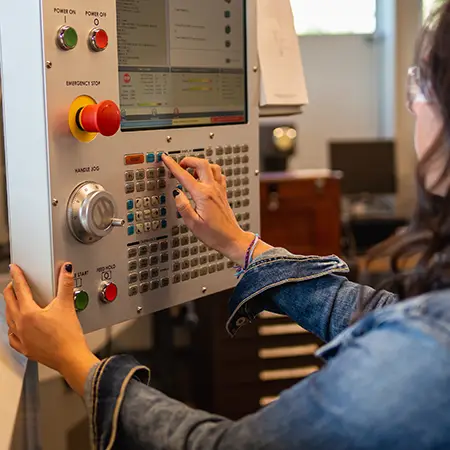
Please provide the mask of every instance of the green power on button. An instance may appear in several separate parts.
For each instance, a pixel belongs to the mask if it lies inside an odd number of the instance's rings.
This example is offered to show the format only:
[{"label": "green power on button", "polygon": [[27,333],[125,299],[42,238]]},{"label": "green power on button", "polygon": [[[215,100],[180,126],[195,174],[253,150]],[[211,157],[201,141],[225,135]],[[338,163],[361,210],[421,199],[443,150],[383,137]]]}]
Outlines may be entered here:
[{"label": "green power on button", "polygon": [[58,31],[57,38],[57,42],[60,48],[64,50],[70,50],[76,47],[78,41],[78,37],[77,33],[75,29],[66,25],[61,27]]}]

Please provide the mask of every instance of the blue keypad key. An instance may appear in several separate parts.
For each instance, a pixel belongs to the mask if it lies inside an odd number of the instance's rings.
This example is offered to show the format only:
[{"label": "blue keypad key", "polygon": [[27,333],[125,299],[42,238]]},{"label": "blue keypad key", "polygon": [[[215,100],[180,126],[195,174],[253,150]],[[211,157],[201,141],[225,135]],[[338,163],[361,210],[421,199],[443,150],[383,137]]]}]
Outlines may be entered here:
[{"label": "blue keypad key", "polygon": [[160,203],[161,205],[165,205],[166,203],[166,194],[165,196],[164,194],[160,196]]},{"label": "blue keypad key", "polygon": [[146,158],[146,162],[149,163],[154,163],[155,161],[155,154],[153,153],[147,153]]},{"label": "blue keypad key", "polygon": [[127,200],[127,209],[129,210],[133,209],[134,205],[134,201],[132,199],[128,199],[130,200]]},{"label": "blue keypad key", "polygon": [[167,209],[165,208],[161,208],[160,212],[160,216],[163,217],[165,217],[167,214]]},{"label": "blue keypad key", "polygon": [[162,220],[161,223],[161,228],[163,229],[167,228],[167,220]]},{"label": "blue keypad key", "polygon": [[180,183],[177,187],[178,190],[182,191],[183,189],[183,187]]},{"label": "blue keypad key", "polygon": [[162,162],[162,158],[163,152],[159,152],[157,155],[157,160],[158,164],[160,162]]},{"label": "blue keypad key", "polygon": [[131,223],[134,221],[134,214],[132,213],[128,213],[127,218],[128,222]]},{"label": "blue keypad key", "polygon": [[131,226],[128,226],[128,236],[130,236],[134,235],[135,231],[135,227],[133,225],[129,225]]}]

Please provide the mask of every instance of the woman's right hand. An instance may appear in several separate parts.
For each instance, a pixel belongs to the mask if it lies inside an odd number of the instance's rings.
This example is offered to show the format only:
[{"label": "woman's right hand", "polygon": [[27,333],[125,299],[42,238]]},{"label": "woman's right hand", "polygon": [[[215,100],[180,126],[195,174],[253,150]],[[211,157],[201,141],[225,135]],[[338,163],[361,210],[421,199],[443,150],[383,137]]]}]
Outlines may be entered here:
[{"label": "woman's right hand", "polygon": [[[190,194],[195,204],[195,210],[183,191],[176,189],[173,193],[177,208],[185,223],[197,237],[208,246],[218,251],[237,264],[243,266],[247,250],[254,238],[254,234],[245,232],[240,227],[228,202],[225,177],[221,174],[221,168],[217,165],[211,164],[206,160],[187,156],[179,165],[169,156],[165,154],[163,160],[168,169]],[[186,169],[194,169],[197,177],[192,176]]]}]

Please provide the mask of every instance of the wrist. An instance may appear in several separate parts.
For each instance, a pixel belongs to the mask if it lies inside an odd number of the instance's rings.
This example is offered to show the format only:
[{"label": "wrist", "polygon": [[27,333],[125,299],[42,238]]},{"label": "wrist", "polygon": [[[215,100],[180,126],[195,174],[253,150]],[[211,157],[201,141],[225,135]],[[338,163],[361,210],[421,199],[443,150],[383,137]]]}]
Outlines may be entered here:
[{"label": "wrist", "polygon": [[252,233],[243,231],[234,238],[230,240],[228,245],[226,249],[222,252],[225,256],[236,264],[242,267],[244,266],[246,254],[251,244],[255,238],[255,235]]}]

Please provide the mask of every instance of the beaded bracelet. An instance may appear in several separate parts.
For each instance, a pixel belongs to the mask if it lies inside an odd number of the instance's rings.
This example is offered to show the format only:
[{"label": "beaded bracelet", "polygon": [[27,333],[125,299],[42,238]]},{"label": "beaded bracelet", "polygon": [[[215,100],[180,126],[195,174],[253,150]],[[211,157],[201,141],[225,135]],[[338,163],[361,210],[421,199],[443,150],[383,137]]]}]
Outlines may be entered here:
[{"label": "beaded bracelet", "polygon": [[255,234],[255,236],[248,248],[246,254],[243,267],[239,266],[235,266],[236,272],[236,277],[238,278],[244,274],[248,269],[253,260],[253,255],[260,238],[258,234]]}]

